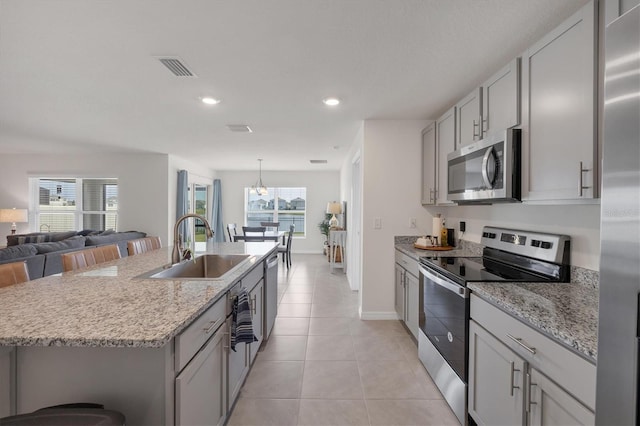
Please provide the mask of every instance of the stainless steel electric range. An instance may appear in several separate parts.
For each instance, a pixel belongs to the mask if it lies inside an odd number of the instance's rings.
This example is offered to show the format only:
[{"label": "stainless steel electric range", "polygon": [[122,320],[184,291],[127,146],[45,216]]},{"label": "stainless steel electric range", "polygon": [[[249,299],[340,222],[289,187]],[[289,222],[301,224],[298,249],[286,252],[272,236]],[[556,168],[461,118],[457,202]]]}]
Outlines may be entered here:
[{"label": "stainless steel electric range", "polygon": [[467,407],[468,359],[468,327],[470,310],[468,282],[568,282],[570,278],[570,240],[569,236],[491,227],[484,227],[481,242],[484,247],[482,257],[421,257],[420,263],[419,357],[463,426],[468,423]]}]

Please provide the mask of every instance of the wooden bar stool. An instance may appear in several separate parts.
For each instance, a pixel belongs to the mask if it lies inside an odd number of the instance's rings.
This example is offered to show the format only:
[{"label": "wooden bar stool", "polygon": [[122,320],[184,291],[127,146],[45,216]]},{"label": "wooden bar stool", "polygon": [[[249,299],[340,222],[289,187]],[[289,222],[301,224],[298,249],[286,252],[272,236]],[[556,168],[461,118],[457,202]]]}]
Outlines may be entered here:
[{"label": "wooden bar stool", "polygon": [[0,265],[0,288],[9,286],[20,283],[25,282],[30,280],[27,267],[26,262],[22,261],[23,262],[15,262],[3,264]]},{"label": "wooden bar stool", "polygon": [[129,256],[139,254],[158,249],[162,247],[160,237],[147,237],[138,239],[127,241],[127,249]]},{"label": "wooden bar stool", "polygon": [[63,269],[65,272],[84,268],[98,264],[122,258],[117,244],[113,244],[67,253],[62,255]]}]

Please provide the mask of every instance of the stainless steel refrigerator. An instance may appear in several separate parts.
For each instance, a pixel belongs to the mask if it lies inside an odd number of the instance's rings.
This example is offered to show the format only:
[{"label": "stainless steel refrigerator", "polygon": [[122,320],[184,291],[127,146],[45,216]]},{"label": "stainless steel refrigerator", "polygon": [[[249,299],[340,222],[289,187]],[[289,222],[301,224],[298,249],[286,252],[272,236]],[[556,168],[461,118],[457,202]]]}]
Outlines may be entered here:
[{"label": "stainless steel refrigerator", "polygon": [[600,286],[596,407],[596,423],[600,425],[634,425],[640,422],[638,399],[639,395],[640,299],[640,57],[640,5],[628,12],[607,26],[605,38],[605,78],[603,164],[602,173]]}]

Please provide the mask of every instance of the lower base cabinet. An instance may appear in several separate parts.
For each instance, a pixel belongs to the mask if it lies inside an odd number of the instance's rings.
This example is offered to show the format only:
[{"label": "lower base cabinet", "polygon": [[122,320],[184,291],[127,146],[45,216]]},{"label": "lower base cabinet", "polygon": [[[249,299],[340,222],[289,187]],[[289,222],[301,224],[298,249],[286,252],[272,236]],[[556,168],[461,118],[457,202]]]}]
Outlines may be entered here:
[{"label": "lower base cabinet", "polygon": [[176,392],[176,423],[180,425],[223,425],[226,419],[227,410],[226,395],[227,391],[226,376],[228,328],[225,324],[215,333],[204,347],[176,378],[175,386]]},{"label": "lower base cabinet", "polygon": [[517,425],[538,426],[595,425],[594,407],[595,403],[595,366],[577,355],[472,294],[471,301],[471,319],[469,325],[469,389],[468,412],[478,425]]}]

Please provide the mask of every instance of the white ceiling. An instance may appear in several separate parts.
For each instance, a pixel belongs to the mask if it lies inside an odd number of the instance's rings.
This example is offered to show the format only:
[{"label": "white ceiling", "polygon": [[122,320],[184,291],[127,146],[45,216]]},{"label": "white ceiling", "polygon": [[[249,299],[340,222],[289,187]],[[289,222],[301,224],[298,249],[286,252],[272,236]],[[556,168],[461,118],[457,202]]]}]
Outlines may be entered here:
[{"label": "white ceiling", "polygon": [[[263,170],[315,170],[338,169],[363,119],[435,119],[439,114],[580,7],[586,0],[130,0],[0,0],[0,153],[127,149],[174,154],[217,170],[257,169],[257,158],[264,158]],[[153,56],[179,55],[199,78],[176,78]],[[226,124],[250,124],[253,134],[229,133]],[[320,99],[336,95],[344,101],[338,108],[325,107]],[[198,99],[205,94],[223,99],[218,106],[205,106]],[[328,165],[310,165],[309,159],[328,159]]]}]

